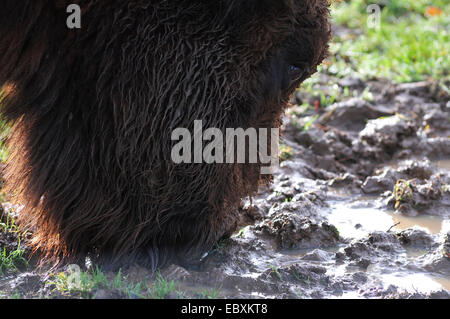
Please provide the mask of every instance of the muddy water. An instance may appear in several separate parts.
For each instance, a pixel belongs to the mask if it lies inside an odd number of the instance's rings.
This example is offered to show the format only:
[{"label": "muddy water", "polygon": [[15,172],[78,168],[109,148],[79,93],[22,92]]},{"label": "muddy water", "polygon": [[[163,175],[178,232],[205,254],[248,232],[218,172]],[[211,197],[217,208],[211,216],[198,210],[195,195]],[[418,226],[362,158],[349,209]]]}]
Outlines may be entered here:
[{"label": "muddy water", "polygon": [[440,216],[426,215],[411,217],[400,214],[393,211],[385,211],[374,208],[354,208],[344,203],[332,203],[333,208],[328,218],[329,222],[336,226],[340,231],[342,236],[349,238],[361,238],[374,231],[386,231],[390,229],[397,230],[404,230],[415,227],[426,231],[431,234],[447,233],[450,229],[450,221]]},{"label": "muddy water", "polygon": [[[413,217],[409,217],[394,212],[371,207],[355,208],[355,202],[349,203],[337,203],[331,203],[331,211],[328,217],[328,221],[339,229],[341,236],[349,240],[361,239],[376,231],[386,232],[390,230],[395,231],[400,231],[413,228],[422,230],[430,234],[438,235],[439,234],[443,235],[450,231],[450,221],[439,216],[425,215]],[[386,288],[390,285],[394,285],[406,291],[413,292],[428,293],[443,289],[450,290],[450,278],[437,276],[424,273],[406,272],[397,272],[386,274],[386,269],[372,265],[367,268],[367,272],[374,275],[379,278],[379,282]],[[406,259],[410,260],[424,255],[428,252],[424,249],[406,249]],[[356,206],[368,206],[367,202],[362,201],[358,201]],[[352,297],[352,293],[344,296],[347,297]]]},{"label": "muddy water", "polygon": [[415,227],[418,228],[423,229],[432,234],[444,234],[450,231],[450,221],[438,216],[426,215],[422,216],[412,217],[405,216],[391,212],[389,214],[392,218],[395,224],[396,224],[395,228],[400,230],[404,230]]},{"label": "muddy water", "polygon": [[402,275],[397,274],[381,275],[381,279],[385,285],[394,285],[403,289],[407,291],[416,291],[424,293],[428,292],[437,291],[443,288],[450,289],[450,280],[447,278],[439,278],[437,277],[418,273],[420,274],[410,274]]},{"label": "muddy water", "polygon": [[439,160],[435,162],[435,163],[439,169],[443,170],[450,171],[450,160],[446,159],[442,160]]}]

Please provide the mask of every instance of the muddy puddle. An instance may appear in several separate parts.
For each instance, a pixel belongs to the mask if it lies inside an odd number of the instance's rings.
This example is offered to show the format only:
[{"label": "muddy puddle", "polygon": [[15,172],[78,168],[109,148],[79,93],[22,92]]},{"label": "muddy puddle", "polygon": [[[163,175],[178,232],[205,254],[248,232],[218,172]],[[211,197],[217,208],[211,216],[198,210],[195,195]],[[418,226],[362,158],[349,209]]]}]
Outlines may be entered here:
[{"label": "muddy puddle", "polygon": [[[358,83],[353,89],[362,92],[369,90],[373,97],[370,101],[357,97],[343,98],[318,112],[314,109],[300,110],[296,104],[315,98],[299,91],[284,121],[283,144],[287,145],[289,152],[275,174],[273,184],[263,188],[251,200],[246,199],[241,207],[242,224],[232,237],[221,242],[194,266],[171,265],[161,270],[161,276],[177,283],[185,298],[197,298],[201,290],[214,290],[219,298],[450,298],[450,98],[432,82],[395,84],[383,79],[366,82],[349,79],[344,83]],[[22,288],[24,296],[33,297],[46,295],[44,275],[30,269],[28,273],[40,279],[33,289]],[[155,278],[151,271],[137,266],[123,271],[130,279],[151,281]],[[18,279],[13,278],[0,282],[0,291],[16,291]],[[332,78],[321,76],[325,93]],[[318,119],[313,123],[308,123],[312,117]]]},{"label": "muddy puddle", "polygon": [[332,203],[332,210],[327,220],[339,229],[342,236],[346,238],[361,238],[374,231],[400,230],[406,230],[413,227],[427,232],[431,234],[444,234],[450,231],[450,221],[440,216],[424,215],[412,217],[403,215],[392,211],[384,211],[376,208],[364,207],[355,207],[353,203]]},{"label": "muddy puddle", "polygon": [[[364,206],[364,202],[358,202],[355,208],[355,202],[349,203],[331,203],[332,208],[328,218],[328,222],[336,226],[339,230],[342,237],[351,241],[363,239],[374,232],[384,232],[388,231],[399,232],[411,229],[416,229],[431,235],[443,236],[450,231],[450,224],[448,220],[438,216],[427,215],[411,217],[396,213],[393,211],[386,211],[372,207],[358,207]],[[379,267],[375,264],[367,267],[366,273],[378,278],[380,285],[386,287],[392,285],[397,287],[402,290],[410,292],[429,293],[443,289],[450,290],[450,277],[407,270],[398,270],[388,274],[384,267]],[[395,256],[399,263],[406,262],[412,262],[416,259],[425,255],[430,251],[425,247],[406,247],[404,252],[401,252]],[[343,268],[335,272],[342,275],[349,270],[345,265]]]},{"label": "muddy puddle", "polygon": [[446,171],[450,171],[450,160],[446,159],[447,160],[439,160],[435,162],[436,166],[441,170]]}]

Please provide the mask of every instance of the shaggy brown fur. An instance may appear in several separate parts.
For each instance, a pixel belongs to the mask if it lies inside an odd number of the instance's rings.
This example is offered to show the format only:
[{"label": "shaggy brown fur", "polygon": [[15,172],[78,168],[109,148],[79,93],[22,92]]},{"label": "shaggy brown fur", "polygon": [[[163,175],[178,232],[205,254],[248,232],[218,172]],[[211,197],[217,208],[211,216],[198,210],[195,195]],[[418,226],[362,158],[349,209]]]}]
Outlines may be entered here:
[{"label": "shaggy brown fur", "polygon": [[[329,36],[327,0],[92,0],[41,0],[29,1],[3,0],[0,12],[0,83],[3,87],[2,115],[13,126],[9,144],[11,153],[6,173],[8,190],[25,206],[19,217],[34,230],[34,245],[49,258],[84,256],[89,254],[111,261],[140,259],[154,267],[170,260],[190,261],[211,249],[219,239],[232,233],[236,226],[238,205],[241,199],[255,192],[259,184],[269,179],[260,177],[260,165],[226,164],[174,164],[171,160],[171,132],[180,126],[192,129],[194,120],[202,120],[204,128],[279,128],[281,115],[290,95],[302,81],[314,72],[327,53]],[[66,28],[66,5],[77,2],[82,8],[82,29]]]}]

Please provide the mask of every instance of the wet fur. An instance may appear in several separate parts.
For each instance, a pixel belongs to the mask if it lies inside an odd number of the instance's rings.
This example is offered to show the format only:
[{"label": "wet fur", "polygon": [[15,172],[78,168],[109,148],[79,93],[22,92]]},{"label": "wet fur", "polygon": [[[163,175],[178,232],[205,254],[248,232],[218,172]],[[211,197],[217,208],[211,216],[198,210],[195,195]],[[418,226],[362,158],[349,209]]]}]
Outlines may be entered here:
[{"label": "wet fur", "polygon": [[[180,126],[192,129],[194,120],[202,120],[204,128],[279,128],[281,116],[291,94],[304,78],[313,73],[326,54],[330,35],[328,21],[328,2],[321,0],[262,1],[253,0],[183,1],[179,0],[29,1],[5,0],[0,15],[0,83],[3,87],[1,115],[13,126],[8,143],[11,153],[5,174],[7,189],[24,207],[20,214],[20,220],[34,230],[34,244],[47,260],[61,260],[90,255],[106,262],[131,261],[137,260],[153,267],[172,261],[188,262],[197,258],[234,231],[238,220],[237,208],[242,198],[256,192],[259,185],[270,179],[260,175],[260,164],[174,164],[171,160],[171,132]],[[69,30],[66,26],[66,5],[76,2],[82,7],[82,29]],[[307,65],[310,72],[296,82],[286,84],[284,68],[293,63]]]}]

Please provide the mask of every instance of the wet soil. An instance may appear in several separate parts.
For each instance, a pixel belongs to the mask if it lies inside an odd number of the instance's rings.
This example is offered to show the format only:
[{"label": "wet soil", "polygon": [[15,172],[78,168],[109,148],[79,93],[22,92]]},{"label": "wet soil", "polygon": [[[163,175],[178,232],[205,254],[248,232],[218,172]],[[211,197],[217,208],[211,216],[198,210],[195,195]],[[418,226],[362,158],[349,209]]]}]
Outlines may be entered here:
[{"label": "wet soil", "polygon": [[[294,97],[284,122],[282,143],[289,147],[291,153],[274,175],[274,184],[260,190],[252,200],[246,199],[242,205],[243,226],[232,237],[220,243],[190,270],[174,264],[161,270],[161,276],[175,281],[186,297],[198,297],[199,289],[218,289],[222,298],[450,298],[450,97],[436,82],[396,84],[382,78],[366,82],[356,78],[334,79],[321,74],[321,90],[329,95],[330,83],[342,91],[346,87],[355,93],[353,97],[339,97],[334,104],[324,107],[306,109],[300,106],[304,101],[317,106],[317,98],[300,90]],[[49,272],[28,270],[17,275],[0,277],[0,290],[9,293],[19,290],[24,297],[59,296],[51,293],[46,280]],[[152,281],[153,275],[149,270],[136,267],[124,271],[128,278]],[[123,297],[115,291],[100,291],[95,295],[107,298]],[[0,234],[1,246],[17,245],[13,239]]]}]

